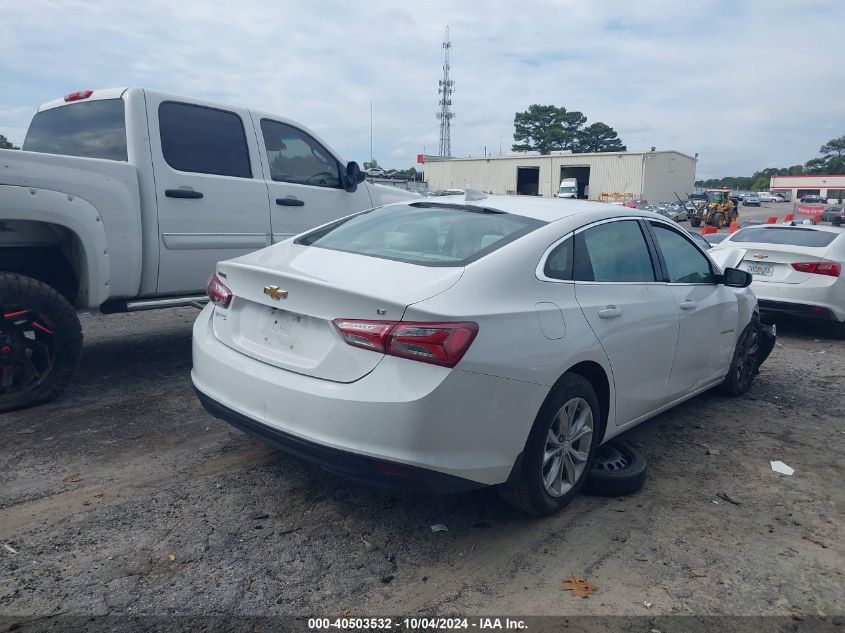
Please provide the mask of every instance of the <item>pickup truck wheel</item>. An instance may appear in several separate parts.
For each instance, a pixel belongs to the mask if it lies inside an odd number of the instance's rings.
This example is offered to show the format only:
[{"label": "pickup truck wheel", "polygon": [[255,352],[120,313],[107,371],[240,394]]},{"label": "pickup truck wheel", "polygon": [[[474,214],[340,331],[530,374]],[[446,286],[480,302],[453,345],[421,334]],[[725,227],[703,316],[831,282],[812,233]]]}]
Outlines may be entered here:
[{"label": "pickup truck wheel", "polygon": [[26,276],[10,273],[0,273],[0,412],[21,409],[52,400],[60,395],[71,381],[82,355],[82,336],[81,325],[73,308],[65,298],[50,286]]}]

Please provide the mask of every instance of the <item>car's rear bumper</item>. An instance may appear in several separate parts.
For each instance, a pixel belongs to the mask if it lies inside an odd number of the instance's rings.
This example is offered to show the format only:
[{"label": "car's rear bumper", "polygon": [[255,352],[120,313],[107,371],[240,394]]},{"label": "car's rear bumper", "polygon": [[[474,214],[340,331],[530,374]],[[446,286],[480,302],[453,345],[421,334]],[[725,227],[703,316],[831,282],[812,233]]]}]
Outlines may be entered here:
[{"label": "car's rear bumper", "polygon": [[234,411],[195,388],[195,392],[204,408],[212,415],[263,442],[295,456],[320,466],[328,471],[358,482],[389,490],[413,491],[436,495],[457,493],[484,487],[481,483],[427,469],[371,458],[358,454],[333,448],[300,438]]},{"label": "car's rear bumper", "polygon": [[[549,387],[386,356],[368,375],[348,384],[315,378],[275,367],[229,348],[215,337],[211,321],[213,306],[207,306],[194,323],[192,380],[207,407],[216,416],[268,442],[355,479],[377,483],[376,471],[390,470],[389,464],[402,465],[408,474],[402,478],[388,477],[381,484],[435,491],[465,489],[473,485],[494,485],[507,480]],[[422,469],[435,474],[421,474]]]},{"label": "car's rear bumper", "polygon": [[791,316],[822,321],[842,321],[830,307],[773,300],[757,299],[761,312],[768,315],[778,315]]}]

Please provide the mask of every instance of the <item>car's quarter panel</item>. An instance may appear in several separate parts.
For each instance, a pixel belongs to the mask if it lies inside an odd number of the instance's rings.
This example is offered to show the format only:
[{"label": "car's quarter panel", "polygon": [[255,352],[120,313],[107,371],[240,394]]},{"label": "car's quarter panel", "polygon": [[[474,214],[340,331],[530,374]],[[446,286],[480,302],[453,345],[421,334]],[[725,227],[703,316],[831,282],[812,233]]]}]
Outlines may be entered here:
[{"label": "car's quarter panel", "polygon": [[[200,291],[217,261],[232,258],[270,244],[270,210],[260,157],[248,110],[236,107],[224,108],[194,100],[184,101],[148,91],[145,97],[150,130],[150,144],[154,169],[160,238],[160,257],[157,292],[161,294]],[[163,150],[161,107],[166,109],[165,117],[184,116],[185,120],[217,113],[237,117],[241,124],[249,163],[249,171],[236,175],[177,170],[168,161]],[[187,136],[183,144],[178,131],[169,122],[165,128],[167,147],[192,147],[194,137],[202,135]]]},{"label": "car's quarter panel", "polygon": [[200,392],[249,418],[298,437],[330,447],[380,459],[431,469],[485,484],[505,482],[523,442],[525,410],[538,409],[549,389],[532,383],[455,370],[388,356],[370,373],[355,382],[342,383],[319,379],[276,368],[233,350],[217,340],[212,330],[213,306],[207,306],[196,321],[193,334],[193,383]]}]

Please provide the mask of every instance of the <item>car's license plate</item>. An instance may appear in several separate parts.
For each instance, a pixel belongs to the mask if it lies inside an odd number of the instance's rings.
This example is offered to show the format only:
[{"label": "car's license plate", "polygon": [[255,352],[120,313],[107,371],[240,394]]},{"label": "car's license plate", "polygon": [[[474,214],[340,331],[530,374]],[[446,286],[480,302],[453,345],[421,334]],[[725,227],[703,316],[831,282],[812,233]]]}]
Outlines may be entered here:
[{"label": "car's license plate", "polygon": [[747,265],[746,263],[747,271],[753,275],[766,276],[773,276],[773,266],[766,264],[748,263]]}]

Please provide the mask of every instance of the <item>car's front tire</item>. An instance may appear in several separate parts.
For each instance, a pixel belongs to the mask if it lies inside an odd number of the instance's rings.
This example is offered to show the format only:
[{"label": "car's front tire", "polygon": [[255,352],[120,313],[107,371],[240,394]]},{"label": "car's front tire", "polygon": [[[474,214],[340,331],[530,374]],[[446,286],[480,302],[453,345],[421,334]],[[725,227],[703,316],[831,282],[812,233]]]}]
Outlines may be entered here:
[{"label": "car's front tire", "polygon": [[755,315],[740,335],[737,342],[729,371],[721,386],[721,391],[727,395],[736,397],[744,394],[750,387],[757,372],[761,339],[761,328],[759,318]]},{"label": "car's front tire", "polygon": [[567,374],[561,380],[538,414],[525,446],[519,471],[512,482],[500,487],[501,494],[505,500],[527,513],[538,516],[551,515],[570,503],[585,483],[590,466],[601,438],[602,428],[600,408],[595,391],[589,381],[577,374]]}]

